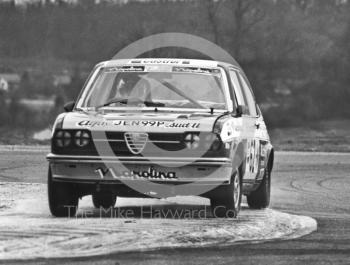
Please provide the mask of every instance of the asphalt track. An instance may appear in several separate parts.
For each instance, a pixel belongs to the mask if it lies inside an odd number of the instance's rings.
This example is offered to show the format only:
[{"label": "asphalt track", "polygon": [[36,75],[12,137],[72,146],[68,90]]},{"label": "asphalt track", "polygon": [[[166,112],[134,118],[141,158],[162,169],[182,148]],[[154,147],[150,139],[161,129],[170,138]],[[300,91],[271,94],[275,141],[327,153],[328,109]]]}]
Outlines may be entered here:
[{"label": "asphalt track", "polygon": [[77,216],[70,218],[54,218],[50,215],[47,203],[46,186],[42,184],[3,182],[0,186],[0,260],[19,259],[25,260],[41,258],[78,257],[135,251],[147,251],[168,248],[176,248],[225,246],[247,242],[256,242],[296,238],[311,233],[317,229],[317,224],[315,220],[309,217],[283,213],[271,209],[259,210],[249,210],[245,205],[238,219],[224,219],[212,218],[208,200],[200,197],[175,197],[162,200],[154,199],[119,198],[115,208],[105,209],[96,209],[92,207],[91,196],[86,196],[81,200]]},{"label": "asphalt track", "polygon": [[[138,264],[268,264],[350,264],[350,154],[324,153],[305,153],[277,152],[276,157],[276,162],[273,174],[272,209],[293,214],[310,216],[316,219],[318,224],[318,231],[297,239],[250,244],[229,244],[225,245],[217,244],[195,248],[189,246],[160,250],[144,251],[110,254],[101,256],[59,259],[40,259],[33,261],[5,261],[6,264],[14,263],[31,264],[45,263],[54,264]],[[18,151],[7,151],[0,152],[0,182],[45,183],[46,173],[46,163],[44,159],[44,152]],[[243,209],[242,213],[247,210]]]}]

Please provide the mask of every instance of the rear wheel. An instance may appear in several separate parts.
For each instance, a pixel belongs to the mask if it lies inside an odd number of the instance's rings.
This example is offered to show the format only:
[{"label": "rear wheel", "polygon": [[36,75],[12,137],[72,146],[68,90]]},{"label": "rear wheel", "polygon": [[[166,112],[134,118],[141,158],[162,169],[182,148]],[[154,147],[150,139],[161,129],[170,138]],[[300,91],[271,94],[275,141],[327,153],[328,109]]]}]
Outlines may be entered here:
[{"label": "rear wheel", "polygon": [[106,193],[98,192],[93,194],[92,193],[92,198],[93,204],[95,208],[99,208],[101,207],[106,209],[109,208],[114,207],[116,203],[116,197],[115,195],[111,193]]},{"label": "rear wheel", "polygon": [[255,209],[261,209],[266,208],[270,205],[271,175],[270,170],[266,167],[263,179],[258,189],[247,195],[247,202],[250,208]]},{"label": "rear wheel", "polygon": [[49,207],[52,215],[59,217],[74,217],[76,214],[78,208],[78,204],[79,198],[75,191],[74,191],[72,186],[65,183],[61,183],[53,181],[52,176],[51,170],[49,167],[48,176],[48,197]]},{"label": "rear wheel", "polygon": [[211,206],[214,217],[225,218],[236,218],[240,210],[241,205],[242,193],[242,189],[241,176],[238,170],[232,178],[230,185],[220,187],[216,193],[216,195],[211,198]]}]

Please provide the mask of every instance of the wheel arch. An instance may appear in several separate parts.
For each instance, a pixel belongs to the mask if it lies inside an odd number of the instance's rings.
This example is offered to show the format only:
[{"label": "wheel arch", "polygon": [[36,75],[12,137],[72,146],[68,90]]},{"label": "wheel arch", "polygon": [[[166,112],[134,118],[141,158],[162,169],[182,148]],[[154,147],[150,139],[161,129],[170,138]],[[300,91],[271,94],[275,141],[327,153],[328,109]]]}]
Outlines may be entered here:
[{"label": "wheel arch", "polygon": [[270,173],[272,172],[274,164],[274,149],[272,146],[271,148],[268,155],[267,163],[267,167]]},{"label": "wheel arch", "polygon": [[231,152],[233,153],[232,164],[234,170],[238,169],[241,176],[242,181],[243,179],[245,174],[246,162],[246,150],[244,146],[244,142],[242,141],[240,141],[237,146],[235,150]]}]

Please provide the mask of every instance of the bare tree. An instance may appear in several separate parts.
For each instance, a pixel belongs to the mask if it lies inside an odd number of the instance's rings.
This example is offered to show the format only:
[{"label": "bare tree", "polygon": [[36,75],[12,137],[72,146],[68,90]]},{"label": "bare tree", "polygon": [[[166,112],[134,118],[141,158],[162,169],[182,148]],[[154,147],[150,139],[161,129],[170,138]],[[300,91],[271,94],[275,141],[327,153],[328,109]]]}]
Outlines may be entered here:
[{"label": "bare tree", "polygon": [[295,0],[295,5],[299,8],[304,11],[310,6],[308,5],[312,5],[313,4],[313,0],[309,1],[311,0]]},{"label": "bare tree", "polygon": [[240,55],[242,44],[244,39],[253,27],[258,23],[263,20],[265,16],[265,12],[261,4],[262,0],[233,0],[229,1],[233,15],[234,25],[234,55],[238,58]]},{"label": "bare tree", "polygon": [[220,43],[220,32],[219,27],[220,29],[219,21],[217,17],[217,14],[221,5],[223,1],[224,0],[205,0],[205,5],[207,13],[208,20],[211,26],[215,43],[219,45]]}]

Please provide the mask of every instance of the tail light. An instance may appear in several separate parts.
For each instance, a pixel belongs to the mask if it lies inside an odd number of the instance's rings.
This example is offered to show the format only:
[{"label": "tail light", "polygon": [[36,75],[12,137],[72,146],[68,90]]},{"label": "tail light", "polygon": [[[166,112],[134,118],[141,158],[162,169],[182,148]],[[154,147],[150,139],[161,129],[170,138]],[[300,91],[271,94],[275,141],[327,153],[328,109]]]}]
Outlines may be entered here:
[{"label": "tail light", "polygon": [[200,138],[198,134],[191,133],[187,133],[184,138],[184,142],[185,144],[187,149],[192,149],[190,150],[197,149],[199,147],[200,143]]},{"label": "tail light", "polygon": [[80,147],[85,147],[89,145],[91,141],[91,137],[89,132],[86,130],[59,130],[54,133],[53,142],[53,144],[57,147],[62,148],[66,148],[75,145],[73,146]]},{"label": "tail light", "polygon": [[217,151],[221,149],[223,145],[223,143],[221,140],[219,135],[214,133],[189,133],[185,135],[184,140],[185,145],[187,149],[193,150],[199,148],[209,151]]},{"label": "tail light", "polygon": [[70,132],[61,130],[55,134],[54,139],[56,146],[61,147],[66,147],[70,145],[72,140],[72,136],[71,136]]},{"label": "tail light", "polygon": [[87,146],[90,142],[91,138],[90,139],[90,134],[86,131],[79,130],[81,131],[77,131],[74,136],[74,142],[76,146],[83,147]]}]

